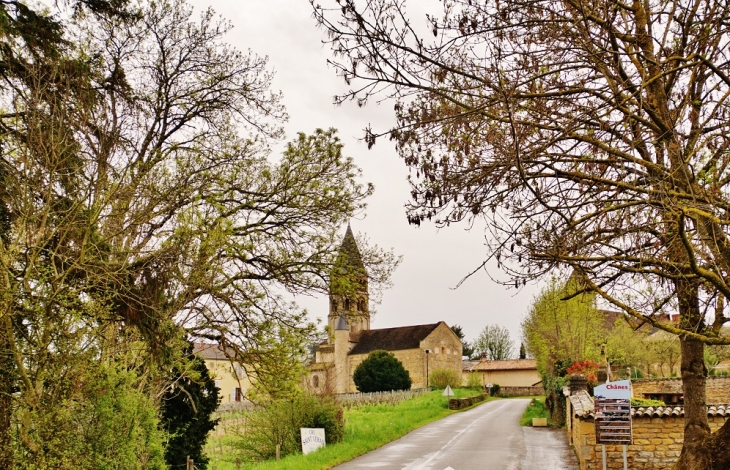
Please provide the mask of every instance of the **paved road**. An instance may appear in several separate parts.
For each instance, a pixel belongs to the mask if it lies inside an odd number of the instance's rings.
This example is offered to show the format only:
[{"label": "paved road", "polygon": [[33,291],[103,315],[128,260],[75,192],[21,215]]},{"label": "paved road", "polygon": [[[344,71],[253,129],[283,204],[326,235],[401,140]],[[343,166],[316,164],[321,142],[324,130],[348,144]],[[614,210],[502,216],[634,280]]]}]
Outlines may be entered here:
[{"label": "paved road", "polygon": [[577,470],[578,466],[572,451],[568,447],[564,431],[519,426],[519,419],[530,400],[525,399],[510,399],[489,402],[462,413],[458,413],[420,428],[401,438],[374,451],[339,466],[335,470],[381,469],[418,470]]}]

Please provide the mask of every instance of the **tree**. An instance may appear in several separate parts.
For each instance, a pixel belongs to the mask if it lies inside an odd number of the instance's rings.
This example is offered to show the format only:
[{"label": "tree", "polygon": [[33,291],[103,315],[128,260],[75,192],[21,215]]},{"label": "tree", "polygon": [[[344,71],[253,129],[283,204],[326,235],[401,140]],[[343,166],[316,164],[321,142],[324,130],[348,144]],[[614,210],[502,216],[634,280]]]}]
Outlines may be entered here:
[{"label": "tree", "polygon": [[[428,39],[406,13],[404,0],[377,0],[361,4],[353,0],[339,0],[337,9],[315,3],[314,14],[334,52],[333,66],[353,88],[338,101],[394,98],[397,123],[393,130],[368,131],[365,138],[371,146],[380,135],[389,135],[406,164],[414,169],[408,218],[414,224],[433,219],[440,225],[482,218],[487,226],[488,256],[503,270],[502,281],[515,287],[561,268],[576,272],[586,290],[638,320],[680,336],[686,423],[683,449],[676,468],[727,468],[730,464],[730,423],[711,436],[705,404],[704,344],[728,344],[730,339],[720,328],[729,319],[722,299],[730,297],[729,176],[728,104],[730,61],[726,60],[730,11],[725,2],[677,0],[625,4],[606,0],[594,2],[530,0],[497,3],[466,0],[446,1],[443,15],[426,18],[434,38]],[[680,324],[662,321],[661,311],[679,311]]]},{"label": "tree", "polygon": [[605,340],[604,320],[595,305],[593,296],[587,294],[571,297],[575,290],[575,282],[561,282],[553,277],[548,284],[533,300],[526,316],[521,325],[527,351],[536,359],[537,367],[541,374],[558,375],[554,365],[589,359],[597,362],[600,358],[600,346]]},{"label": "tree", "polygon": [[[180,364],[187,335],[219,342],[232,361],[243,363],[260,388],[272,394],[290,392],[297,384],[303,342],[311,327],[300,309],[285,300],[281,293],[326,292],[340,238],[337,232],[352,215],[363,210],[373,187],[359,182],[360,171],[344,153],[333,129],[298,135],[278,158],[271,155],[270,145],[282,137],[281,124],[286,118],[279,93],[270,91],[271,76],[264,58],[232,49],[221,40],[230,27],[208,10],[194,21],[191,8],[180,0],[141,3],[129,14],[93,15],[78,2],[59,2],[52,17],[40,17],[21,2],[7,2],[0,5],[5,33],[8,20],[18,28],[2,36],[0,111],[0,353],[0,409],[10,412],[0,420],[0,466],[12,468],[13,455],[22,456],[26,466],[43,469],[51,453],[66,448],[69,460],[85,456],[71,454],[80,448],[59,439],[52,445],[37,431],[79,395],[62,379],[77,376],[102,381],[105,373],[89,366],[100,363],[113,372],[130,372],[130,388],[146,392],[131,396],[159,396],[168,388],[171,370]],[[73,422],[60,420],[55,430],[66,440],[72,434]],[[27,18],[47,23],[47,31],[30,27]],[[9,423],[19,423],[15,433],[6,433]],[[97,9],[108,3],[88,0]],[[150,454],[157,443],[150,437]]]},{"label": "tree", "polygon": [[458,336],[462,343],[462,356],[472,357],[474,353],[474,349],[470,342],[465,340],[465,335],[461,326],[459,325],[454,325],[450,327],[454,333]]},{"label": "tree", "polygon": [[487,325],[480,333],[474,343],[474,350],[479,355],[485,354],[489,360],[502,360],[511,359],[513,356],[514,343],[510,336],[509,330],[504,327],[497,325]]},{"label": "tree", "polygon": [[410,390],[412,382],[409,373],[404,367],[401,361],[396,358],[393,354],[382,350],[377,350],[369,353],[367,358],[362,361],[356,368],[353,374],[353,380],[358,390],[363,393],[396,390]]},{"label": "tree", "polygon": [[206,470],[209,459],[203,451],[209,432],[215,428],[219,420],[210,418],[219,405],[219,390],[210,376],[204,360],[198,356],[192,355],[192,344],[187,351],[187,364],[180,368],[175,369],[172,382],[162,398],[161,413],[161,426],[170,436],[165,448],[165,459],[170,468],[183,468],[189,456],[194,462],[196,467],[202,470]]},{"label": "tree", "polygon": [[526,359],[526,349],[523,341],[520,343],[519,358],[520,360]]}]

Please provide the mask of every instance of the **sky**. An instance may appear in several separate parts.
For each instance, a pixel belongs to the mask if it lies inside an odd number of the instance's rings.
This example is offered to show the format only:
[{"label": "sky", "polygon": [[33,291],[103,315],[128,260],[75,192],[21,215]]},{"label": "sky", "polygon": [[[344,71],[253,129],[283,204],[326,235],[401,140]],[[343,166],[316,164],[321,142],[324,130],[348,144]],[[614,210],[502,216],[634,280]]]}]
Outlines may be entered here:
[{"label": "sky", "polygon": [[[376,305],[371,328],[382,328],[440,322],[462,326],[468,340],[473,340],[487,324],[497,324],[508,328],[518,351],[520,340],[520,324],[540,286],[529,284],[520,290],[510,289],[493,282],[482,270],[455,289],[458,282],[482,262],[487,253],[482,228],[467,229],[467,224],[440,229],[427,222],[418,227],[407,224],[404,207],[409,198],[408,170],[396,153],[393,144],[385,139],[380,139],[370,151],[362,141],[363,129],[370,124],[375,129],[388,129],[394,121],[392,101],[359,107],[354,102],[335,107],[332,97],[348,88],[327,63],[329,48],[322,43],[324,32],[316,27],[309,0],[194,0],[195,16],[207,6],[232,23],[233,28],[226,38],[229,44],[244,51],[249,49],[260,56],[268,56],[270,69],[276,73],[272,88],[282,91],[290,119],[285,126],[288,141],[299,132],[311,133],[316,128],[336,127],[344,144],[344,154],[352,156],[363,171],[363,182],[373,182],[376,193],[369,199],[367,212],[350,221],[353,231],[366,234],[370,242],[403,256],[403,260],[393,277],[394,286],[383,294],[382,304]],[[296,302],[307,309],[312,319],[321,318],[325,325],[328,312],[327,297],[297,297]],[[497,274],[496,266],[489,266],[490,273]],[[418,14],[426,23],[422,10]]]}]

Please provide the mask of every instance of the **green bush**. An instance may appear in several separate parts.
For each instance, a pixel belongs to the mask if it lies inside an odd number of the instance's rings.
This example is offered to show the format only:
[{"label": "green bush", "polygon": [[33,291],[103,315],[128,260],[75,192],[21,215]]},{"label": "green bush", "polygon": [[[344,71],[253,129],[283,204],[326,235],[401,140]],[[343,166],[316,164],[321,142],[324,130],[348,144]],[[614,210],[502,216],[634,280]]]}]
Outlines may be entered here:
[{"label": "green bush", "polygon": [[499,384],[493,384],[490,389],[489,392],[490,392],[490,396],[498,396],[500,392],[501,388]]},{"label": "green bush", "polygon": [[631,406],[640,406],[644,407],[653,406],[653,407],[660,406],[665,406],[664,402],[660,400],[647,399],[639,398],[631,398]]},{"label": "green bush", "polygon": [[467,377],[467,388],[474,389],[482,390],[483,387],[481,377],[479,373],[469,373]]},{"label": "green bush", "polygon": [[438,389],[444,389],[448,386],[454,388],[461,385],[461,377],[459,373],[450,369],[434,369],[432,373],[429,376],[429,385],[437,388]]},{"label": "green bush", "polygon": [[244,455],[248,460],[257,461],[270,459],[275,457],[277,443],[280,446],[281,457],[301,452],[301,439],[300,428],[324,428],[326,443],[330,444],[340,442],[344,435],[344,421],[342,408],[329,397],[318,397],[311,395],[302,395],[290,400],[273,401],[249,415],[246,425],[246,430],[240,443],[241,449]]},{"label": "green bush", "polygon": [[382,350],[377,350],[371,352],[366,359],[357,366],[353,374],[353,380],[358,390],[363,393],[396,390],[409,390],[412,383],[408,372],[404,367],[401,361],[396,358],[393,354]]}]

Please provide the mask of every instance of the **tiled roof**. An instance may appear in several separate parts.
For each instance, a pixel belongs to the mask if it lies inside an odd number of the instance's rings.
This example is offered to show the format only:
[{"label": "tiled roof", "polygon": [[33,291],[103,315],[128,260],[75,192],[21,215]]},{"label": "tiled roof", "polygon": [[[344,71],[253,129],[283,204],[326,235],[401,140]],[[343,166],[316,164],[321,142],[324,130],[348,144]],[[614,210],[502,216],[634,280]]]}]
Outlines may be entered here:
[{"label": "tiled roof", "polygon": [[[678,417],[684,417],[684,407],[680,406],[662,406],[650,407],[631,407],[631,415],[636,418],[643,417],[655,418]],[[574,415],[581,419],[594,419],[594,405],[593,400],[586,391],[581,391],[569,397],[574,410]],[[730,404],[720,404],[718,405],[707,405],[707,412],[708,416],[713,416],[730,417]]]},{"label": "tiled roof", "polygon": [[235,353],[233,351],[229,351],[227,356],[225,351],[218,344],[208,343],[200,343],[196,342],[193,346],[193,353],[198,355],[202,357],[207,360],[230,360],[229,357],[234,357]]},{"label": "tiled roof", "polygon": [[517,359],[515,360],[480,361],[464,361],[464,370],[473,371],[487,371],[510,370],[536,370],[536,359]]},{"label": "tiled roof", "polygon": [[382,350],[391,351],[420,348],[420,342],[430,334],[443,322],[432,324],[381,329],[367,330],[360,332],[358,342],[349,353],[350,355],[359,354],[366,354],[375,350]]}]

